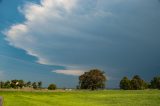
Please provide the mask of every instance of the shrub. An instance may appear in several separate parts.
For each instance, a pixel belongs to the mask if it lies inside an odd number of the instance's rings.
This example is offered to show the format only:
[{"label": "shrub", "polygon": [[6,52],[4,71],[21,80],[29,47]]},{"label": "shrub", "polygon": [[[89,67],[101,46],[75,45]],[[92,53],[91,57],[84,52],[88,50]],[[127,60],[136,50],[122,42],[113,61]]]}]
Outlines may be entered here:
[{"label": "shrub", "polygon": [[55,90],[57,88],[55,84],[51,84],[48,86],[48,90]]}]

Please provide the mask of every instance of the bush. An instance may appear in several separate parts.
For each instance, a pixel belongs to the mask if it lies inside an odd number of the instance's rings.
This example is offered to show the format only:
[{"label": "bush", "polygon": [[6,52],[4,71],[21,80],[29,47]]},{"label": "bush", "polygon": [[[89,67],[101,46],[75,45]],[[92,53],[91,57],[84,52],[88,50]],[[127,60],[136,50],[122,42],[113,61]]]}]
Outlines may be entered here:
[{"label": "bush", "polygon": [[48,86],[48,90],[55,90],[57,88],[55,84],[51,84]]}]

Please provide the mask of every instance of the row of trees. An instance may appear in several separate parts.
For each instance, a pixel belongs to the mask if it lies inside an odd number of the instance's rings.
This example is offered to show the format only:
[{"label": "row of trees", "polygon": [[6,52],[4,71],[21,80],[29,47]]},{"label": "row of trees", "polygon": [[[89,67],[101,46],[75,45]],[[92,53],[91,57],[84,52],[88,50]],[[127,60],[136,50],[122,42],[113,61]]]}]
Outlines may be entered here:
[{"label": "row of trees", "polygon": [[37,89],[41,89],[42,87],[42,82],[41,81],[37,82],[30,82],[32,81],[25,82],[22,80],[15,80],[17,79],[13,80],[9,81],[9,80],[5,82],[1,81],[0,82],[0,88],[12,88],[16,89],[26,87]]},{"label": "row of trees", "polygon": [[[104,89],[107,79],[104,72],[98,69],[93,69],[87,72],[86,72],[80,76],[79,77],[79,85],[76,87],[79,89],[89,89],[93,90],[100,89]],[[156,77],[153,78],[150,83],[145,82],[140,76],[136,75],[131,79],[131,80],[124,76],[120,82],[120,88],[126,90],[141,90],[149,88],[156,89],[160,89],[160,76]],[[37,89],[41,89],[42,87],[42,83],[41,81],[37,82],[33,82],[27,81],[29,82],[25,82],[22,80],[10,80],[12,81],[7,81],[5,82],[1,81],[0,84],[0,88],[16,88],[14,89],[26,87]],[[50,84],[48,87],[49,90],[55,90],[57,88],[55,84]]]},{"label": "row of trees", "polygon": [[[79,89],[89,89],[93,90],[98,89],[104,89],[105,87],[105,83],[107,80],[106,76],[105,76],[104,72],[100,71],[102,70],[97,69],[93,69],[91,70],[87,72],[86,72],[80,76],[79,77],[79,85],[76,87]],[[150,82],[150,83],[147,82],[143,80],[140,76],[136,75],[131,79],[131,80],[126,77],[123,77],[121,81],[120,82],[120,88],[126,90],[135,90],[152,89],[160,89],[160,76],[154,77]]]},{"label": "row of trees", "polygon": [[[41,81],[37,82],[32,82],[30,81],[26,82],[22,80],[15,80],[17,79],[13,80],[9,81],[10,80],[3,82],[4,81],[0,81],[0,88],[12,88],[16,89],[29,88],[38,89],[42,89],[42,82]],[[50,90],[55,90],[57,88],[55,84],[54,85],[53,83],[49,85],[48,88]]]},{"label": "row of trees", "polygon": [[128,77],[123,77],[121,81],[120,82],[120,88],[126,90],[141,90],[150,88],[151,89],[160,89],[160,76],[154,77],[150,82],[150,83],[147,82],[142,79],[141,78],[140,76],[136,75],[130,80],[129,81]]}]

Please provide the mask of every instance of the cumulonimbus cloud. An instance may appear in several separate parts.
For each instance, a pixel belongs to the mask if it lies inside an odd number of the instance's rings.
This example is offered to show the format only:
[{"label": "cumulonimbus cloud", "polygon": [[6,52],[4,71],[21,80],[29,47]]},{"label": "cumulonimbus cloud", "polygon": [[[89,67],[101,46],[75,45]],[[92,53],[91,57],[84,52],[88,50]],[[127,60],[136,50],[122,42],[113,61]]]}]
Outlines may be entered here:
[{"label": "cumulonimbus cloud", "polygon": [[[42,0],[40,5],[34,4],[30,4],[30,3],[25,5],[22,11],[26,18],[25,23],[13,25],[6,33],[6,38],[10,44],[16,47],[26,50],[28,54],[38,57],[38,62],[42,64],[51,64],[51,65],[55,64],[66,65],[66,64],[71,65],[78,64],[80,58],[78,57],[84,58],[88,58],[88,59],[92,57],[90,52],[95,52],[98,50],[94,46],[103,46],[103,43],[107,42],[102,38],[96,35],[91,33],[92,28],[90,28],[90,25],[93,21],[96,26],[96,23],[94,21],[99,18],[103,18],[111,14],[101,10],[93,10],[96,8],[97,0],[87,0],[82,2],[81,0]],[[101,44],[98,44],[98,41],[101,41]],[[91,17],[96,19],[92,20]],[[87,9],[82,9],[85,7]]]},{"label": "cumulonimbus cloud", "polygon": [[[7,41],[12,45],[16,47],[25,50],[29,54],[37,57],[39,63],[44,64],[56,65],[60,65],[68,67],[74,67],[78,66],[87,67],[87,66],[92,67],[114,68],[119,70],[123,69],[138,70],[144,69],[150,64],[152,70],[160,53],[160,52],[157,48],[159,44],[159,33],[160,35],[159,26],[160,18],[159,7],[155,7],[155,5],[152,1],[148,0],[136,0],[132,1],[120,0],[41,0],[40,4],[27,3],[21,11],[24,15],[26,19],[24,23],[16,24],[11,26],[5,33]],[[152,50],[154,53],[149,52]]]}]

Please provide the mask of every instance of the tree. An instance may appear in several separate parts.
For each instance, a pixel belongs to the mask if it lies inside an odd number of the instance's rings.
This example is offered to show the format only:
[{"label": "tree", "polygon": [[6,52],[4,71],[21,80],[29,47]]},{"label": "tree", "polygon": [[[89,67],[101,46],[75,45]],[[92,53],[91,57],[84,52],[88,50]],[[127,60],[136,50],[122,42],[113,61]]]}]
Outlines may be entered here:
[{"label": "tree", "polygon": [[120,88],[126,90],[132,89],[131,88],[130,80],[126,77],[123,77],[121,81],[120,82]]},{"label": "tree", "polygon": [[6,81],[4,84],[4,88],[10,88],[11,86],[10,85],[10,81]]},{"label": "tree", "polygon": [[146,88],[146,82],[139,77],[141,76],[136,75],[132,78],[131,83],[131,89],[136,90],[141,90]]},{"label": "tree", "polygon": [[0,88],[4,88],[4,82],[2,81],[0,81]]},{"label": "tree", "polygon": [[24,88],[24,81],[22,80],[18,80],[18,87],[22,88],[23,86]]},{"label": "tree", "polygon": [[151,86],[150,84],[151,88],[156,89],[160,89],[160,76],[156,76],[158,77],[154,77],[151,81]]},{"label": "tree", "polygon": [[42,88],[42,82],[40,80],[38,83],[38,88]]},{"label": "tree", "polygon": [[93,69],[88,72],[85,72],[84,74],[79,77],[79,87],[82,89],[89,89],[93,90],[98,89],[104,89],[105,87],[106,76],[103,74],[105,73],[98,69]]},{"label": "tree", "polygon": [[10,84],[12,88],[16,88],[14,89],[18,88],[17,84],[18,86],[18,80],[14,79],[16,80],[11,80],[11,84]]},{"label": "tree", "polygon": [[33,82],[32,85],[33,88],[36,89],[38,88],[36,87],[38,87],[36,82]]},{"label": "tree", "polygon": [[11,80],[10,86],[13,88],[15,88],[15,89],[24,87],[24,81],[22,80],[18,80],[14,79],[16,80]]},{"label": "tree", "polygon": [[55,90],[57,88],[55,84],[50,84],[48,87],[49,90]]},{"label": "tree", "polygon": [[25,84],[26,86],[27,87],[31,87],[31,81],[29,81]]}]

